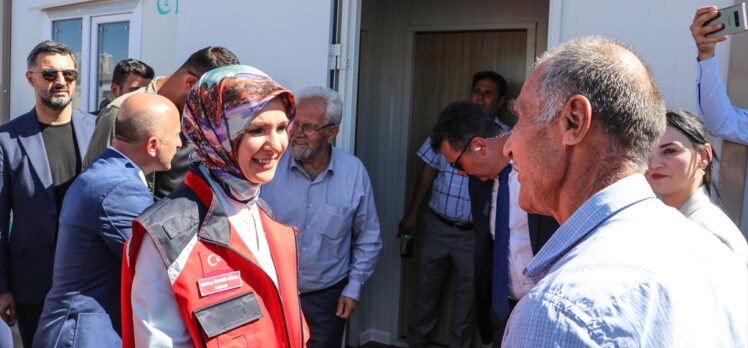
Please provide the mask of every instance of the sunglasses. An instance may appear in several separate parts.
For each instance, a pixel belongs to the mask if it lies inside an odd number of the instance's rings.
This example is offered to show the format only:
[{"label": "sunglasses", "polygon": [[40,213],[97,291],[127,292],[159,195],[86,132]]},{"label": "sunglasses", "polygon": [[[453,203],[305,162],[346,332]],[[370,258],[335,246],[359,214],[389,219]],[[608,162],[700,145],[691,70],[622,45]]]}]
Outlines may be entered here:
[{"label": "sunglasses", "polygon": [[460,163],[460,160],[470,145],[474,138],[471,139],[471,140],[466,143],[462,150],[457,157],[454,162],[448,164],[456,171],[460,171],[464,172],[464,169]]},{"label": "sunglasses", "polygon": [[48,68],[37,72],[40,73],[44,80],[51,82],[56,81],[59,73],[62,73],[64,80],[69,83],[74,81],[78,78],[78,73],[75,69],[55,70],[57,69]]},{"label": "sunglasses", "polygon": [[[473,140],[478,137],[473,137],[467,142],[460,153],[457,157],[454,162],[449,163],[452,168],[456,171],[460,171],[464,172],[465,171],[460,162],[461,157],[463,156],[469,147]],[[487,139],[499,139],[507,136],[511,134],[511,130],[508,130],[503,133],[492,137]]]},{"label": "sunglasses", "polygon": [[143,65],[143,64],[137,61],[133,60],[129,60],[125,62],[128,66],[130,70],[136,70],[140,69]]}]

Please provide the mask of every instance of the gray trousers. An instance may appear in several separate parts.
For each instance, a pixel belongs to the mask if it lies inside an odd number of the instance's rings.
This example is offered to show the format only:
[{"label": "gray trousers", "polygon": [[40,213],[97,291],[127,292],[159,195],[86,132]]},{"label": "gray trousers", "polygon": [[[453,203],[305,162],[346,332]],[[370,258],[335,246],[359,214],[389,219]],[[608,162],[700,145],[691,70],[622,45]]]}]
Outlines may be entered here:
[{"label": "gray trousers", "polygon": [[438,319],[438,308],[440,297],[450,270],[454,270],[454,276],[451,319],[449,332],[448,347],[453,348],[471,348],[474,334],[475,313],[474,306],[474,243],[475,239],[473,230],[461,231],[445,224],[437,219],[432,211],[426,211],[424,218],[424,224],[423,235],[416,238],[422,238],[422,249],[419,261],[419,277],[411,317],[407,340],[411,347],[426,347],[428,336],[434,328]]}]

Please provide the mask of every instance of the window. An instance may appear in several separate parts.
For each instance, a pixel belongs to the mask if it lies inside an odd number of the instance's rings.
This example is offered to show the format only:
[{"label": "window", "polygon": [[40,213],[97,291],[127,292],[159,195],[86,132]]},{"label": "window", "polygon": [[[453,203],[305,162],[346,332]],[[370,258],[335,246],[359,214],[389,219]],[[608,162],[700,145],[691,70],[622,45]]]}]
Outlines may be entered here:
[{"label": "window", "polygon": [[126,3],[117,3],[99,8],[90,8],[80,9],[70,8],[60,11],[47,12],[49,38],[67,45],[73,51],[79,74],[73,106],[84,111],[92,112],[98,110],[103,101],[111,99],[111,84],[114,67],[121,60],[127,58],[140,58],[140,31],[132,29],[139,27],[140,19],[136,14],[141,12],[137,3],[128,9],[114,6],[126,6]]},{"label": "window", "polygon": [[121,16],[111,16],[107,17],[93,18],[93,26],[96,30],[95,34],[96,39],[91,49],[98,61],[96,66],[93,84],[94,88],[91,106],[98,110],[102,102],[108,100],[112,100],[111,89],[112,76],[115,65],[121,60],[130,57],[129,52],[129,32],[130,22]]},{"label": "window", "polygon": [[[76,65],[80,71],[81,67],[82,47],[82,19],[80,18],[73,19],[61,20],[53,22],[52,31],[52,40],[63,43],[69,47],[73,52]],[[76,85],[75,96],[73,100],[73,107],[80,109],[81,83],[81,74],[79,74]]]}]

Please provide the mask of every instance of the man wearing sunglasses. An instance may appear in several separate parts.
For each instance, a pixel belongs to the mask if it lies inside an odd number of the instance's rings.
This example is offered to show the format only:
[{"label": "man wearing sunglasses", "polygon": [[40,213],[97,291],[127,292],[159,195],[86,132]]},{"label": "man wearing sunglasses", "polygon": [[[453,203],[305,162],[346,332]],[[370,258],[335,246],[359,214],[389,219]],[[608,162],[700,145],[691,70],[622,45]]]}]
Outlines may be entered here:
[{"label": "man wearing sunglasses", "polygon": [[[93,136],[84,160],[84,166],[88,165],[100,155],[106,148],[110,146],[115,134],[115,120],[121,104],[131,95],[138,93],[156,93],[169,99],[178,109],[182,113],[188,92],[205,72],[223,66],[240,64],[237,58],[228,48],[218,46],[209,46],[195,52],[175,71],[171,75],[156,77],[146,86],[129,93],[124,94],[110,102],[100,113]],[[148,184],[155,198],[159,199],[164,197],[181,186],[190,164],[189,156],[194,150],[184,137],[181,146],[172,161],[171,170],[156,173],[148,177]]]},{"label": "man wearing sunglasses", "polygon": [[71,102],[76,90],[77,69],[73,54],[68,47],[53,41],[45,41],[35,46],[28,56],[26,78],[35,93],[35,106],[31,111],[14,119],[0,127],[0,150],[2,178],[0,182],[0,314],[7,323],[14,324],[17,318],[24,347],[31,347],[33,337],[42,309],[44,299],[51,286],[59,215],[63,198],[69,186],[81,171],[83,154],[86,152],[95,122],[94,116],[73,109]]},{"label": "man wearing sunglasses", "polygon": [[298,281],[302,309],[310,330],[309,348],[341,347],[346,321],[357,309],[363,285],[373,273],[381,247],[380,227],[370,180],[364,164],[356,157],[331,145],[338,133],[342,115],[342,104],[336,91],[323,87],[308,87],[297,93],[297,115],[290,133],[289,150],[281,159],[274,180],[262,186],[261,197],[266,200],[280,222],[298,227],[299,260]]},{"label": "man wearing sunglasses", "polygon": [[[449,347],[472,347],[474,315],[473,273],[474,265],[474,233],[467,177],[460,175],[460,166],[448,163],[440,153],[432,149],[432,143],[429,137],[418,151],[419,158],[425,162],[408,212],[399,223],[398,235],[412,235],[416,230],[417,216],[430,190],[429,210],[425,214],[423,220],[423,235],[419,236],[423,251],[419,263],[419,276],[407,339],[411,347],[426,347],[428,334],[434,329],[437,317],[440,293],[451,267],[454,271],[453,308],[451,320]],[[480,71],[473,76],[472,85],[469,97],[470,103],[482,108],[489,114],[497,117],[504,104],[504,97],[506,90],[506,82],[502,76],[492,71]]]},{"label": "man wearing sunglasses", "polygon": [[499,347],[509,313],[514,306],[533,286],[534,282],[522,274],[524,268],[550,237],[558,226],[555,220],[547,216],[528,214],[519,207],[517,199],[520,185],[517,175],[502,152],[506,140],[511,133],[509,127],[499,122],[481,108],[464,102],[450,104],[444,111],[432,131],[433,148],[440,151],[447,161],[465,175],[470,175],[470,194],[475,232],[475,295],[477,322],[483,343],[487,344],[493,341],[494,347]]}]

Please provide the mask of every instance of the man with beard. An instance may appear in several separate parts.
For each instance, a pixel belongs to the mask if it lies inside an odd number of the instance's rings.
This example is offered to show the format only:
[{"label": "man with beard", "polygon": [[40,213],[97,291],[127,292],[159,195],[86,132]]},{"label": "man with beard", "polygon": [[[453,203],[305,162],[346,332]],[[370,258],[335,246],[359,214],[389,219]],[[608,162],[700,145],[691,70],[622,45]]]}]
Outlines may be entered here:
[{"label": "man with beard", "polygon": [[342,114],[342,104],[336,92],[322,87],[309,87],[298,93],[297,116],[291,132],[290,150],[281,159],[274,179],[262,187],[261,196],[275,212],[275,219],[298,228],[299,273],[298,280],[302,309],[310,329],[309,348],[341,346],[346,319],[356,310],[363,284],[372,275],[381,246],[380,228],[369,176],[362,162],[353,155],[335,148],[332,144],[339,130]]},{"label": "man with beard", "polygon": [[44,299],[51,285],[58,220],[63,198],[69,186],[81,171],[82,158],[88,147],[95,123],[95,117],[73,109],[70,103],[74,95],[78,73],[72,52],[68,47],[53,41],[43,41],[28,54],[26,78],[35,92],[35,106],[31,111],[14,119],[0,127],[0,155],[2,159],[0,189],[0,316],[12,326],[17,318],[24,347],[31,347],[33,337],[42,309]]}]

